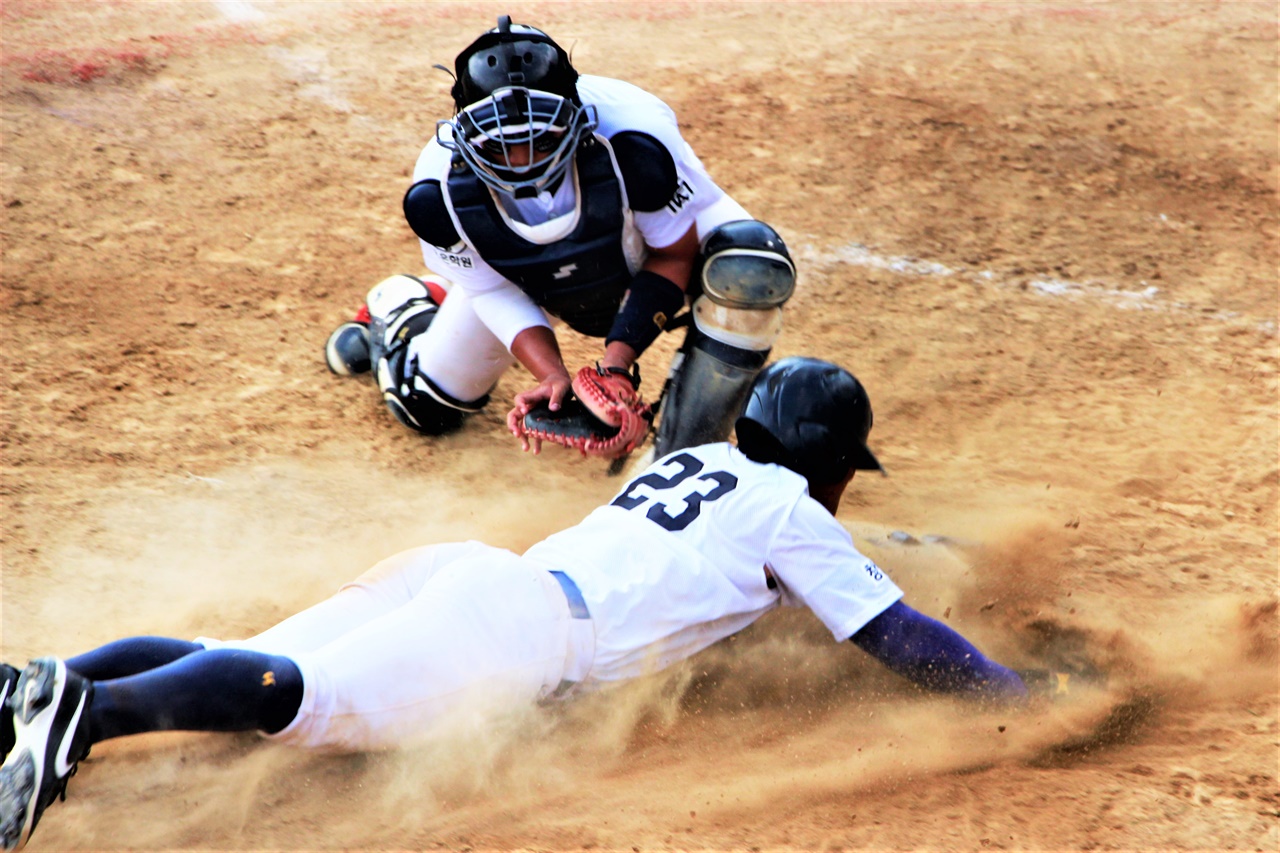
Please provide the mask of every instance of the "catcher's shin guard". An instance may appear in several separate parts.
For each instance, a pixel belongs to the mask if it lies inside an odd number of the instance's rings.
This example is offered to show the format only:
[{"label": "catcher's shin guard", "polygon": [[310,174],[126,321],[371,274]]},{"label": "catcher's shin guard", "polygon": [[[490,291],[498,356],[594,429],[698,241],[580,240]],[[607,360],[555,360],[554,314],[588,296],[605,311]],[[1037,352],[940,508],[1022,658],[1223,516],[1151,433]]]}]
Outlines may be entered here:
[{"label": "catcher's shin guard", "polygon": [[[418,370],[416,357],[409,357],[411,339],[426,332],[435,316],[438,306],[419,282],[417,290],[409,283],[389,279],[382,283],[388,287],[380,292],[377,287],[370,295],[370,347],[373,352],[376,380],[385,402],[394,417],[407,427],[427,435],[441,435],[460,429],[467,415],[483,408],[490,401],[487,394],[475,401],[458,400],[445,392]],[[408,275],[393,278],[412,279]]]},{"label": "catcher's shin guard", "polygon": [[780,236],[768,225],[755,219],[726,222],[709,233],[703,241],[691,289],[701,295],[692,303],[692,322],[673,364],[662,396],[659,427],[655,441],[655,457],[686,447],[727,439],[754,378],[762,368],[781,330],[781,306],[791,297],[795,286],[795,267]]},{"label": "catcher's shin guard", "polygon": [[662,397],[659,424],[654,444],[656,458],[683,448],[727,439],[752,382],[764,365],[781,326],[781,309],[743,310],[716,305],[704,296],[693,305],[693,321],[673,362]]},{"label": "catcher's shin guard", "polygon": [[370,290],[363,305],[355,318],[338,326],[329,336],[325,345],[325,363],[333,374],[347,376],[369,373],[375,366],[381,353],[374,342],[384,340],[390,315],[402,316],[408,307],[427,301],[432,311],[440,305],[447,294],[448,282],[436,277],[422,279],[415,276],[400,274],[385,279]]},{"label": "catcher's shin guard", "polygon": [[369,344],[371,365],[376,367],[396,341],[405,341],[414,335],[424,332],[439,306],[423,281],[414,276],[399,273],[381,281],[370,290],[366,298],[369,317]]},{"label": "catcher's shin guard", "polygon": [[671,368],[662,396],[657,438],[653,438],[655,457],[707,442],[721,442],[729,436],[753,380],[768,359],[771,348],[782,331],[782,306],[795,290],[796,270],[781,236],[768,225],[755,219],[743,219],[721,224],[703,239],[689,292],[700,294],[692,307],[692,324]]}]

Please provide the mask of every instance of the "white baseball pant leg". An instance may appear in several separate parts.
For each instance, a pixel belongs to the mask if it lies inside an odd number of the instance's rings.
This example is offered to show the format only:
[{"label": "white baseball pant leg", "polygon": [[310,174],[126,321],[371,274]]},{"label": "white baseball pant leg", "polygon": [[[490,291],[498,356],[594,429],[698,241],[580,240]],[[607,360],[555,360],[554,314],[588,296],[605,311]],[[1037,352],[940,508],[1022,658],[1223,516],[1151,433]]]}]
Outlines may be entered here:
[{"label": "white baseball pant leg", "polygon": [[[474,543],[476,547],[464,557],[426,569],[431,549],[421,549],[392,569],[376,582],[400,596],[405,573],[426,579],[410,599],[346,630],[312,651],[289,654],[302,672],[304,688],[301,706],[292,724],[270,738],[293,745],[347,751],[392,748],[447,732],[452,724],[473,725],[496,715],[526,708],[556,689],[566,675],[572,618],[564,592],[549,572],[527,565],[511,552]],[[250,645],[280,655],[284,650],[268,647],[257,638]],[[362,598],[357,608],[369,606],[369,598]]]},{"label": "white baseball pant leg", "polygon": [[208,648],[232,647],[292,657],[319,649],[356,628],[407,604],[440,569],[453,562],[483,556],[491,548],[479,541],[429,545],[400,552],[379,562],[353,581],[343,585],[333,596],[286,619],[269,629],[249,639],[223,642],[206,638],[197,638]]},{"label": "white baseball pant leg", "polygon": [[504,345],[479,318],[472,307],[469,296],[461,287],[455,286],[450,290],[427,331],[410,341],[408,359],[416,358],[418,371],[428,377],[436,386],[456,400],[474,402],[489,393],[506,370],[515,363],[515,359]]}]

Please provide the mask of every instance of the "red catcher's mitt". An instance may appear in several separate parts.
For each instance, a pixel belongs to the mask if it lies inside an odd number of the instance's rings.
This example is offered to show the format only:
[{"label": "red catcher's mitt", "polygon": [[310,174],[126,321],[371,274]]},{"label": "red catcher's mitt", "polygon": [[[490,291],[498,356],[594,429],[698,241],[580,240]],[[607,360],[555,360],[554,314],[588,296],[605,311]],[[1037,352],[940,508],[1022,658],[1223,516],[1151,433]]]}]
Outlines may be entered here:
[{"label": "red catcher's mitt", "polygon": [[544,406],[535,407],[524,418],[521,425],[524,437],[539,443],[550,442],[577,449],[585,455],[608,459],[616,459],[628,454],[643,441],[649,430],[653,417],[649,406],[642,401],[638,393],[639,371],[630,374],[618,368],[607,369],[596,366],[586,366],[573,379],[572,386],[576,399],[567,399],[558,412],[552,412]]}]

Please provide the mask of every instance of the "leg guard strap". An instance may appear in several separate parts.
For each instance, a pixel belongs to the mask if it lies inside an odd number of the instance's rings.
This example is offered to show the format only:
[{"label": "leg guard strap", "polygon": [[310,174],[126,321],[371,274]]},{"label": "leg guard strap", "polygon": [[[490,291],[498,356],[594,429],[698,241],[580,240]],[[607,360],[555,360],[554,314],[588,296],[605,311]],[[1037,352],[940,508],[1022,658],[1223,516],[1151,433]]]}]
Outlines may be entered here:
[{"label": "leg guard strap", "polygon": [[384,401],[392,413],[403,425],[426,435],[444,435],[461,427],[467,415],[481,410],[490,400],[487,394],[475,401],[461,401],[449,395],[418,370],[416,357],[407,361],[407,342],[403,342],[379,362],[377,377]]},{"label": "leg guard strap", "polygon": [[691,326],[674,364],[662,400],[658,432],[655,441],[655,456],[661,456],[683,448],[727,439],[752,382],[767,360],[770,351],[739,348],[708,337],[695,326]]}]

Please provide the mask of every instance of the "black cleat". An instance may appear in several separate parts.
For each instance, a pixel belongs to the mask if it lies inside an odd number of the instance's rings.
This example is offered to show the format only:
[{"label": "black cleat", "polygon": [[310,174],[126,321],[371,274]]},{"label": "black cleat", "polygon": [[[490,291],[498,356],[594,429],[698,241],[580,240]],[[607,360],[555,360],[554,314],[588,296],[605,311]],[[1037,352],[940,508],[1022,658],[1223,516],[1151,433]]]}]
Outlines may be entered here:
[{"label": "black cleat", "polygon": [[5,851],[22,849],[46,809],[58,796],[64,799],[67,782],[89,751],[89,718],[87,711],[93,695],[92,682],[69,670],[61,659],[47,657],[32,661],[21,673],[11,699],[15,742],[0,771],[0,843]]},{"label": "black cleat", "polygon": [[329,337],[325,347],[326,364],[331,372],[338,375],[357,375],[369,372],[371,368],[369,326],[364,323],[352,321],[341,324]]},{"label": "black cleat", "polygon": [[9,701],[15,690],[21,671],[11,665],[0,663],[0,764],[6,759],[14,744],[15,738],[13,720],[13,710]]}]

